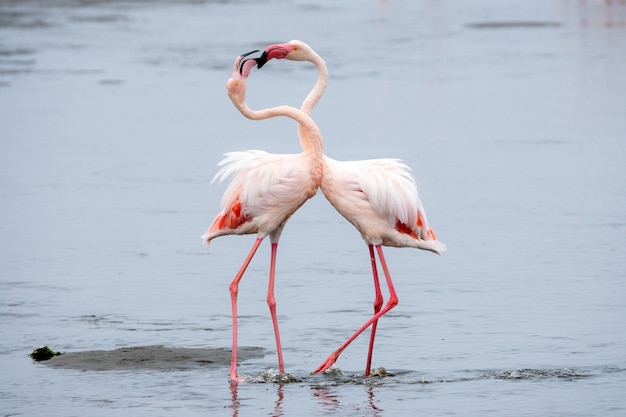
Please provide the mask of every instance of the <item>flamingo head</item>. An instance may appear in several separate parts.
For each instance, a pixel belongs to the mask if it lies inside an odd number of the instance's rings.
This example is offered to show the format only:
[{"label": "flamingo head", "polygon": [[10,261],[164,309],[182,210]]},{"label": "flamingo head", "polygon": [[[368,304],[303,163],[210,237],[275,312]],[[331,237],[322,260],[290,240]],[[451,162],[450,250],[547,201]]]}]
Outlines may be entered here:
[{"label": "flamingo head", "polygon": [[259,51],[255,50],[239,56],[236,59],[233,66],[233,72],[230,79],[227,82],[227,92],[229,97],[235,102],[239,102],[245,100],[246,82],[247,78],[249,75],[252,68],[256,65],[258,65],[257,58],[252,58],[248,56]]},{"label": "flamingo head", "polygon": [[259,51],[255,50],[238,56],[234,63],[233,70],[232,78],[239,79],[239,80],[244,79],[248,77],[252,68],[256,65],[258,65],[258,60],[261,58],[252,58],[248,56]]},{"label": "flamingo head", "polygon": [[305,61],[309,60],[311,55],[313,52],[311,48],[304,42],[297,40],[293,40],[286,43],[280,44],[276,44],[268,46],[259,58],[256,59],[259,69],[268,61],[272,59],[283,59],[283,58],[296,61]]}]

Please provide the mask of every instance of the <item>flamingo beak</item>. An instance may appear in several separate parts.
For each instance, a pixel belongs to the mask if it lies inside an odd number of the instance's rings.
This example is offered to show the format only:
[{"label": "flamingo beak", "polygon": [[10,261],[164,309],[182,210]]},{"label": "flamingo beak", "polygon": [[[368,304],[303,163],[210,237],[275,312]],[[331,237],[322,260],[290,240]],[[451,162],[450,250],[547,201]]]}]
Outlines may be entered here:
[{"label": "flamingo beak", "polygon": [[256,59],[257,63],[257,68],[262,68],[266,63],[268,61],[272,59],[281,59],[285,58],[295,49],[294,46],[289,43],[282,44],[277,44],[268,46],[259,58]]},{"label": "flamingo beak", "polygon": [[268,50],[264,51],[260,57],[256,59],[257,61],[257,68],[259,69],[263,67],[266,63],[268,59]]},{"label": "flamingo beak", "polygon": [[[268,61],[274,58],[280,59],[285,57],[288,52],[284,50],[285,49],[278,45],[276,46],[268,47],[257,60],[257,68],[259,69],[263,67],[266,63]],[[278,53],[274,52],[278,50]]]},{"label": "flamingo beak", "polygon": [[258,65],[258,58],[254,58],[248,57],[250,55],[254,53],[259,52],[259,50],[254,50],[247,53],[240,55],[239,70],[240,75],[243,75],[243,71],[245,62],[252,59],[256,60]]}]

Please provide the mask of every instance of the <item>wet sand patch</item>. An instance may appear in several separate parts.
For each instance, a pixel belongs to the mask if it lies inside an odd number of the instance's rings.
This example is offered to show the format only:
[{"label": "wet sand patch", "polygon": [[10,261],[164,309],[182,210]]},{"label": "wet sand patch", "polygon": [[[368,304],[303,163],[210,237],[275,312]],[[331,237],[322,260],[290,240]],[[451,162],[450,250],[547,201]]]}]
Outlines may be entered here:
[{"label": "wet sand patch", "polygon": [[[41,363],[53,368],[72,369],[90,371],[130,370],[191,370],[206,367],[218,367],[230,365],[231,350],[226,348],[189,348],[157,346],[142,346],[123,348],[112,350],[99,350],[76,352],[68,352]],[[261,357],[265,355],[265,349],[257,347],[238,347],[238,357],[240,361]]]}]

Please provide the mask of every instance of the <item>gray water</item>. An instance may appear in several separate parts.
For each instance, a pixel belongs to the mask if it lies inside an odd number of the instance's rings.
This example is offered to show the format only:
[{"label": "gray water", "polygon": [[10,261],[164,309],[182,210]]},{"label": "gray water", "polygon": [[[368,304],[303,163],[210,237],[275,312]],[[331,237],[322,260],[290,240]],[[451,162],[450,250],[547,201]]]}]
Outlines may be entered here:
[{"label": "gray water", "polygon": [[[302,1],[171,1],[1,0],[0,15],[0,414],[7,416],[163,415],[184,416],[404,416],[408,415],[619,416],[626,414],[626,168],[626,4],[623,0],[306,2]],[[199,239],[216,214],[225,184],[209,184],[224,152],[255,148],[280,153],[299,152],[295,126],[291,120],[248,121],[233,108],[223,88],[237,54],[292,39],[304,39],[327,60],[331,76],[329,89],[312,115],[324,133],[326,154],[338,160],[401,156],[413,169],[431,224],[449,249],[443,257],[410,249],[384,250],[401,303],[380,321],[373,365],[388,370],[387,377],[363,378],[368,338],[366,333],[343,352],[332,375],[312,376],[308,373],[371,315],[373,292],[367,249],[358,235],[319,194],[291,218],[279,246],[276,294],[289,382],[279,382],[271,322],[265,302],[270,243],[264,242],[240,285],[240,371],[249,382],[231,386],[227,378],[231,331],[228,285],[254,241],[254,236],[224,236],[205,249]],[[250,77],[247,102],[254,108],[283,104],[299,105],[318,75],[310,64],[274,60]],[[27,354],[44,344],[64,353],[70,362],[33,362]]]}]

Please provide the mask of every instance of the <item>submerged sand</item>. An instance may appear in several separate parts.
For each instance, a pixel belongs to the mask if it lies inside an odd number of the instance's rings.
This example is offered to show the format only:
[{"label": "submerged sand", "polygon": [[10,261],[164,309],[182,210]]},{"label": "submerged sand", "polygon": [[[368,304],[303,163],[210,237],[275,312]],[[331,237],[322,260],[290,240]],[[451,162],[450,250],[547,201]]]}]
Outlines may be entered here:
[{"label": "submerged sand", "polygon": [[[99,350],[76,352],[68,352],[41,363],[54,368],[60,368],[90,371],[128,370],[191,370],[206,367],[215,367],[226,366],[230,365],[231,350],[224,348],[188,348],[157,346],[142,346],[123,348],[112,350]],[[256,347],[238,347],[238,361],[261,357],[265,354],[264,349]]]}]

